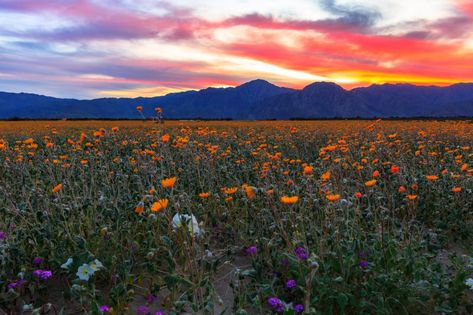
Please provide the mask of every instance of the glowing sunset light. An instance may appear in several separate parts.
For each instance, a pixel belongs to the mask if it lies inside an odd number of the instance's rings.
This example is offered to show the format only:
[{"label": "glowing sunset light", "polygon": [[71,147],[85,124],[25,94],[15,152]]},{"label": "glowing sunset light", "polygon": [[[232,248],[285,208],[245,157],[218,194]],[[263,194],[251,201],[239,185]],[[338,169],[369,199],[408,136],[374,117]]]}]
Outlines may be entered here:
[{"label": "glowing sunset light", "polygon": [[160,0],[133,1],[129,0],[4,0],[0,5],[0,90],[16,92],[24,91],[59,96],[86,98],[109,96],[150,96],[206,87],[234,86],[259,77],[282,86],[300,88],[315,81],[332,81],[348,89],[355,87],[386,83],[410,83],[422,85],[445,85],[461,82],[473,82],[473,0],[314,0],[274,1]]}]

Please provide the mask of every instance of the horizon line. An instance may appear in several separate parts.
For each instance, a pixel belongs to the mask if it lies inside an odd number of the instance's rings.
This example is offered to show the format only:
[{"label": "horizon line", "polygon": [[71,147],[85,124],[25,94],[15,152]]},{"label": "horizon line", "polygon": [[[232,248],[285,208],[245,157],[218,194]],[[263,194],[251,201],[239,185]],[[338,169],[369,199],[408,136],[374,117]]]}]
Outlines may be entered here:
[{"label": "horizon line", "polygon": [[291,88],[278,85],[264,79],[257,78],[239,84],[239,85],[230,86],[222,85],[210,86],[199,89],[193,89],[171,92],[164,94],[149,96],[124,97],[122,96],[113,96],[90,98],[84,98],[64,97],[54,96],[47,94],[37,94],[39,93],[20,91],[22,92],[0,91],[0,93],[19,94],[27,94],[53,98],[58,99],[69,99],[81,101],[88,101],[102,99],[133,99],[144,98],[148,99],[158,97],[164,97],[168,95],[190,92],[197,92],[209,89],[220,89],[237,88],[246,84],[257,81],[263,81],[277,87],[288,89],[295,91],[301,91],[311,85],[319,83],[328,83],[336,85],[345,91],[349,92],[357,89],[370,88],[368,87],[389,85],[398,86],[402,85],[420,87],[433,87],[442,88],[465,84],[473,84],[473,82],[465,82],[461,81],[454,83],[442,85],[443,84],[436,84],[428,83],[424,84],[420,83],[416,84],[407,82],[395,82],[373,83],[362,86],[356,86],[352,88],[346,88],[342,85],[334,81],[315,81],[306,85],[301,88]]}]

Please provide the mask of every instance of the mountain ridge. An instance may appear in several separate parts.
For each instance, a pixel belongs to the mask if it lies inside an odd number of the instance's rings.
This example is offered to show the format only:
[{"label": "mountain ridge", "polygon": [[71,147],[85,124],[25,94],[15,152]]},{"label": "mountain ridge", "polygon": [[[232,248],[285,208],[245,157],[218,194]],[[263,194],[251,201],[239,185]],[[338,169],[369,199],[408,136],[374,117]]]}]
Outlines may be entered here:
[{"label": "mountain ridge", "polygon": [[212,87],[204,89],[170,93],[162,96],[126,98],[115,98],[111,97],[92,99],[59,98],[31,93],[23,92],[18,93],[0,92],[0,119],[24,118],[29,119],[93,118],[128,119],[138,119],[142,117],[136,110],[136,106],[142,105],[145,118],[153,116],[155,107],[163,107],[164,118],[185,119],[201,118],[206,119],[239,119],[243,120],[254,119],[329,118],[417,117],[473,117],[473,83],[458,83],[447,86],[419,86],[407,83],[389,84],[376,84],[347,90],[333,82],[314,82],[301,89],[292,89],[278,86],[261,79],[256,79],[234,87]]}]

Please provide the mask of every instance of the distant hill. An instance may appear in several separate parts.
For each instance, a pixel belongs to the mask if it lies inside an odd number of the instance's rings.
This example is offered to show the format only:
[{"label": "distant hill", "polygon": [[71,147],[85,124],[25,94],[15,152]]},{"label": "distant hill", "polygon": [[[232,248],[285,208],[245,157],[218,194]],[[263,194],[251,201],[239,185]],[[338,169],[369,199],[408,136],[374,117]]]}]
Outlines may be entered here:
[{"label": "distant hill", "polygon": [[33,94],[0,92],[0,119],[21,118],[37,119],[42,118],[58,119],[63,118],[116,118],[141,118],[135,107],[142,104],[144,116],[149,117],[153,115],[155,106],[162,107],[166,118],[249,119],[331,118],[380,117],[473,117],[473,84],[467,83],[457,84],[445,87],[429,86],[418,86],[407,84],[387,84],[358,88],[348,91],[334,83],[318,82],[311,84],[300,90],[279,87],[263,80],[254,80],[236,87],[224,88],[209,88],[198,91],[189,91],[148,98],[105,98],[89,100],[63,99]]}]

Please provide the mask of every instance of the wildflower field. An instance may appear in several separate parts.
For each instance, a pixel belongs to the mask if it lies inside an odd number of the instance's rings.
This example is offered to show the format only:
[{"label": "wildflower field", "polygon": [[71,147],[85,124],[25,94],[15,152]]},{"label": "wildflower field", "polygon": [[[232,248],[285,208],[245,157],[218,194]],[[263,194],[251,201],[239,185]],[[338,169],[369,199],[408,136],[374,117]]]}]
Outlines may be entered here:
[{"label": "wildflower field", "polygon": [[0,122],[0,313],[11,314],[432,314],[473,314],[473,123],[469,121],[344,121],[226,122],[168,121],[163,124],[147,121],[39,121],[35,122]]}]

